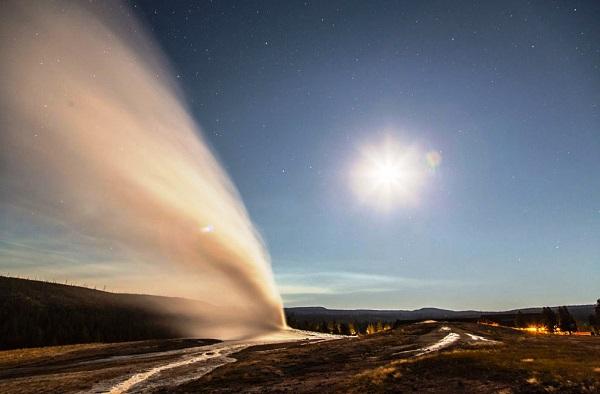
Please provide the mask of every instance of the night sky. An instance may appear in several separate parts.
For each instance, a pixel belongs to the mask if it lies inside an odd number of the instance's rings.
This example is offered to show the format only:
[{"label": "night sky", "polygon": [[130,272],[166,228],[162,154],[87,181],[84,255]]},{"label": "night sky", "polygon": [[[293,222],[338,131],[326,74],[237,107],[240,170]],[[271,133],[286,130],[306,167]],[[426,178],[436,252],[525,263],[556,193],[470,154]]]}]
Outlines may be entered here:
[{"label": "night sky", "polygon": [[[413,308],[428,306],[459,308],[499,309],[531,305],[593,303],[600,289],[600,2],[448,2],[338,1],[130,2],[164,51],[194,117],[236,185],[271,254],[274,271],[286,305],[321,305],[330,307]],[[351,169],[366,144],[379,144],[390,138],[400,143],[439,153],[443,160],[418,191],[417,202],[380,210],[360,201],[352,191]]]},{"label": "night sky", "polygon": [[[276,276],[287,305],[323,305],[337,307],[418,307],[422,306],[498,308],[538,304],[593,302],[600,288],[600,20],[600,4],[595,2],[334,2],[273,2],[138,2],[135,6],[168,56],[193,113],[240,192],[249,211],[269,247]],[[400,141],[439,151],[444,160],[419,197],[419,205],[380,212],[358,202],[350,190],[348,172],[362,144],[379,142],[390,135]]]}]

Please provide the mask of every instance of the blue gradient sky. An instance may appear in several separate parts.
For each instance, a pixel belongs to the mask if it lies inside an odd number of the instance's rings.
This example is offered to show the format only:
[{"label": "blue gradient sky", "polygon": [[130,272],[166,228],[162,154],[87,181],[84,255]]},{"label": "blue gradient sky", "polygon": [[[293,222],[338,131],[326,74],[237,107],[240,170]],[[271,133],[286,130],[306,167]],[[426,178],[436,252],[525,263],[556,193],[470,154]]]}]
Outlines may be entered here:
[{"label": "blue gradient sky", "polygon": [[[192,110],[239,189],[251,215],[268,243],[278,281],[288,305],[324,305],[334,307],[410,308],[430,305],[455,308],[507,308],[527,305],[592,302],[600,293],[600,25],[600,4],[596,2],[301,2],[226,2],[168,5],[141,3],[137,5],[173,62]],[[362,145],[380,141],[389,133],[399,141],[441,151],[444,162],[419,195],[419,205],[381,212],[359,203],[349,188],[348,171]]]},{"label": "blue gradient sky", "polygon": [[[239,190],[253,220],[269,247],[278,284],[287,306],[314,305],[343,308],[413,308],[432,306],[460,309],[503,309],[533,305],[592,303],[600,294],[600,19],[600,2],[444,2],[343,1],[151,2],[130,2],[148,26],[168,57],[192,112]],[[382,211],[359,202],[351,189],[349,173],[362,147],[391,137],[404,144],[442,152],[443,161],[418,194],[418,204]]]}]

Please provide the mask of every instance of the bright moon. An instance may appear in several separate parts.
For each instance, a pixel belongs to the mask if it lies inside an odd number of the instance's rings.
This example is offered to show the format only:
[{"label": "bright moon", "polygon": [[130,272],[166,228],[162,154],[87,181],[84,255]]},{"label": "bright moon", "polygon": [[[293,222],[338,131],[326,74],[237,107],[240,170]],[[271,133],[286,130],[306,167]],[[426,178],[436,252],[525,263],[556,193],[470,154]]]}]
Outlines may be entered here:
[{"label": "bright moon", "polygon": [[362,201],[383,209],[388,209],[395,205],[402,203],[416,203],[419,189],[426,173],[423,157],[415,147],[409,146],[404,147],[388,139],[383,145],[366,147],[361,152],[360,160],[353,174],[353,186]]}]

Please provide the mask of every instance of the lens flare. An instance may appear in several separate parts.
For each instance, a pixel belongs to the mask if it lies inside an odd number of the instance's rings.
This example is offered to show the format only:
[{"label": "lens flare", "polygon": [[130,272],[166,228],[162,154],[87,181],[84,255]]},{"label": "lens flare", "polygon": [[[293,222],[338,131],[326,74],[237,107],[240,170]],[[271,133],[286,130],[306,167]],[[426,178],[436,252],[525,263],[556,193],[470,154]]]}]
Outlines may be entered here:
[{"label": "lens flare", "polygon": [[418,191],[424,179],[425,172],[420,160],[421,155],[415,146],[403,146],[389,138],[381,146],[369,146],[362,149],[360,153],[360,161],[352,173],[353,181],[353,188],[361,200],[379,208],[388,209],[395,205],[417,202]]},{"label": "lens flare", "polygon": [[427,163],[431,169],[435,169],[439,167],[442,161],[442,156],[440,152],[432,150],[433,151],[429,151],[426,155],[426,159]]}]

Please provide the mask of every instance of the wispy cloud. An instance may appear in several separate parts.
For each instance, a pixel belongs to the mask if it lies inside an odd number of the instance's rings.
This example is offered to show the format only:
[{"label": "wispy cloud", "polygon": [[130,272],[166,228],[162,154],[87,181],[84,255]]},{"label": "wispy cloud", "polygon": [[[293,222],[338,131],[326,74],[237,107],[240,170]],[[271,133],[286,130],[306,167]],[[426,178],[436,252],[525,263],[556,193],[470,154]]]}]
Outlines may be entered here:
[{"label": "wispy cloud", "polygon": [[390,275],[375,274],[359,272],[331,271],[325,272],[302,272],[280,273],[276,274],[276,281],[279,289],[283,297],[290,296],[308,295],[329,294],[345,294],[367,292],[385,292],[408,288],[420,288],[432,286],[449,285],[451,281],[432,279],[424,279]]},{"label": "wispy cloud", "polygon": [[278,289],[282,295],[293,295],[316,294],[331,294],[333,293],[332,289],[325,287],[304,285],[284,284],[282,285],[278,285]]}]

